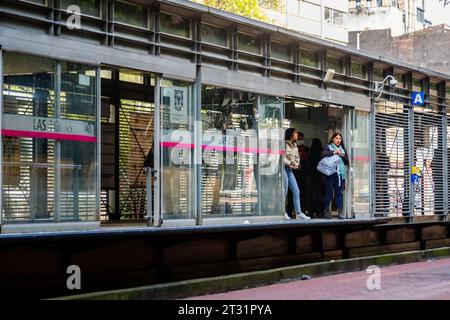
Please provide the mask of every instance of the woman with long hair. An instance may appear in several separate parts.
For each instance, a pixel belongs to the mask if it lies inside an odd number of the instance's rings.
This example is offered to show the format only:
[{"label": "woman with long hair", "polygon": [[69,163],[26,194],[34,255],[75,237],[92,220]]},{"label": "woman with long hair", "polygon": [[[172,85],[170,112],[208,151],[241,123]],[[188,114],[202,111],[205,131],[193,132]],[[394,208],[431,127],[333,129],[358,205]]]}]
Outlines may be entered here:
[{"label": "woman with long hair", "polygon": [[295,219],[297,216],[301,219],[306,219],[304,220],[311,219],[303,213],[301,209],[300,200],[300,191],[296,180],[292,170],[299,168],[300,162],[300,158],[295,143],[298,138],[297,132],[295,128],[288,128],[285,133],[285,144],[284,167],[283,173],[284,175],[284,194],[286,199],[288,188],[292,191],[295,212],[291,217],[289,214],[285,213],[286,220],[291,218]]},{"label": "woman with long hair", "polygon": [[343,212],[343,192],[345,187],[346,171],[346,167],[349,163],[348,156],[343,141],[342,135],[339,133],[334,133],[331,138],[328,145],[322,150],[321,158],[337,155],[339,156],[339,161],[337,165],[337,172],[329,176],[324,175],[325,189],[325,195],[323,203],[324,211],[324,218],[330,219],[331,217],[329,207],[334,193],[339,219],[345,219],[345,216]]}]

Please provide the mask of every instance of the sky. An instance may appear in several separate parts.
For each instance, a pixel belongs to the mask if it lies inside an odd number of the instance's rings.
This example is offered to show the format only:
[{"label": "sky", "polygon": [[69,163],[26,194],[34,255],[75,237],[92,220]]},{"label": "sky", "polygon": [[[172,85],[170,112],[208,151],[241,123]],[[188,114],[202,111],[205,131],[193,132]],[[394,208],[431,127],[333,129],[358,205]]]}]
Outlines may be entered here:
[{"label": "sky", "polygon": [[[450,0],[425,0],[425,15],[426,19],[431,20],[433,25],[437,25],[443,23],[447,23],[450,27]],[[444,7],[444,1],[447,1],[447,3]]]}]

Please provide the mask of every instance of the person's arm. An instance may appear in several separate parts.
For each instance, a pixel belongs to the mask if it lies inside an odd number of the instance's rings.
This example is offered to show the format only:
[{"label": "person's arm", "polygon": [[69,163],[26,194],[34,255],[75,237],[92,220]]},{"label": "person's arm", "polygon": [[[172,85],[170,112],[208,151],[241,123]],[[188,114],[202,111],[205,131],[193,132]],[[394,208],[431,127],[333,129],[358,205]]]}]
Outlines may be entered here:
[{"label": "person's arm", "polygon": [[334,151],[331,151],[328,146],[327,144],[327,146],[323,148],[321,155],[321,159],[327,157],[333,156],[334,155]]},{"label": "person's arm", "polygon": [[347,153],[345,153],[342,157],[342,159],[345,165],[348,165],[349,163],[349,161]]},{"label": "person's arm", "polygon": [[349,160],[347,151],[344,145],[343,148],[343,149],[345,153],[342,157],[343,161],[345,165],[349,165]]}]

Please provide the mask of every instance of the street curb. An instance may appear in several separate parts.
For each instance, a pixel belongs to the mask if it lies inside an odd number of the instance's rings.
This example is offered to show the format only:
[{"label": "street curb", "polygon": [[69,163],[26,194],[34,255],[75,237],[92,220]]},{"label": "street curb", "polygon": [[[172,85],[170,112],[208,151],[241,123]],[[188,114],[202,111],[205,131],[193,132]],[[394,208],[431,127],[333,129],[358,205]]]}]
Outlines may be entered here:
[{"label": "street curb", "polygon": [[176,299],[238,290],[284,282],[299,280],[305,275],[316,277],[364,270],[371,265],[386,266],[424,261],[424,260],[444,258],[450,257],[450,246],[442,248],[396,253],[374,256],[363,257],[298,265],[266,270],[197,279],[181,281],[124,289],[98,292],[54,298],[58,300],[157,300]]}]

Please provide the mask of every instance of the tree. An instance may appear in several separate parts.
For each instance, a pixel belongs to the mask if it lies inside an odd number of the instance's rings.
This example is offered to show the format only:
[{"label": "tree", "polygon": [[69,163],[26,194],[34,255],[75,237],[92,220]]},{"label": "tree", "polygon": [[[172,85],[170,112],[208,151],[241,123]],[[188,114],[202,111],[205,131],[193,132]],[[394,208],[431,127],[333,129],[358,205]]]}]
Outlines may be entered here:
[{"label": "tree", "polygon": [[203,4],[236,14],[250,18],[259,20],[267,22],[269,21],[268,17],[262,12],[261,7],[263,4],[267,5],[271,3],[279,3],[279,0],[202,0]]}]

